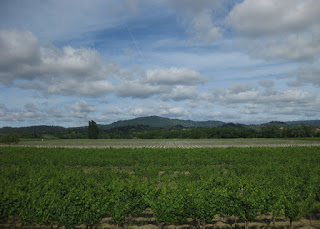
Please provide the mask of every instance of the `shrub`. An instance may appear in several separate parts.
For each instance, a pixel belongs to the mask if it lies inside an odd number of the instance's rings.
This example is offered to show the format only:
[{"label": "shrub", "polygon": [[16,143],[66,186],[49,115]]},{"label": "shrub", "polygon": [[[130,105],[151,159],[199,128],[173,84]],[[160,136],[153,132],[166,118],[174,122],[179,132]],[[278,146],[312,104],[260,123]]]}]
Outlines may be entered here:
[{"label": "shrub", "polygon": [[17,143],[19,142],[19,138],[17,134],[12,133],[8,133],[4,135],[3,135],[0,140],[1,143],[5,143],[10,145],[12,143]]}]

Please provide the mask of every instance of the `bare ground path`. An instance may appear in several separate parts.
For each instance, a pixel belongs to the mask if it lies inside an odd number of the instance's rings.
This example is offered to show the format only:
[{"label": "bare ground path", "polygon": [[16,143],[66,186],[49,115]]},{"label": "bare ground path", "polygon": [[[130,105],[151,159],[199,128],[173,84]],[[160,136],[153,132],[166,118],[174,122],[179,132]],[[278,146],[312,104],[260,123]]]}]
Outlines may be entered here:
[{"label": "bare ground path", "polygon": [[[95,140],[87,139],[69,139],[37,141],[22,141],[17,144],[13,144],[10,146],[19,147],[35,147],[56,148],[60,147],[65,148],[216,148],[239,147],[279,147],[302,146],[320,146],[320,138],[296,139],[261,139],[255,138],[257,139],[189,139],[185,140],[167,139],[154,139],[150,140],[146,139],[121,139],[117,140],[109,139],[99,139]],[[0,146],[7,146],[9,145],[0,144]]]}]

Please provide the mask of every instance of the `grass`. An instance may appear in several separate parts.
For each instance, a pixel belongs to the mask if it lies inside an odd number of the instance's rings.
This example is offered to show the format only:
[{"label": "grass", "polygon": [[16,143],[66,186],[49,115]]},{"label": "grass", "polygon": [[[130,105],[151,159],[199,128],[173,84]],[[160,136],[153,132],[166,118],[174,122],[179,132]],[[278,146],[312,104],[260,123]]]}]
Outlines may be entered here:
[{"label": "grass", "polygon": [[39,138],[19,138],[19,140],[23,142],[28,141],[40,141],[43,139]]}]

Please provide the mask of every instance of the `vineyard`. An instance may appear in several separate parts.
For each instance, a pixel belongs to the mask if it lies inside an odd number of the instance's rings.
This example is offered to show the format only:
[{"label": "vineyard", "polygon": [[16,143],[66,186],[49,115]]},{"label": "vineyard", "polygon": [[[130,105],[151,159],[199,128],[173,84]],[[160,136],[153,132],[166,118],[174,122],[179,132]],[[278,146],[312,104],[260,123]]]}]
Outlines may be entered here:
[{"label": "vineyard", "polygon": [[41,141],[41,139],[23,139],[17,144],[14,145],[23,147],[27,146],[40,147],[55,147],[78,148],[183,148],[187,149],[192,148],[224,148],[232,146],[233,147],[249,147],[253,146],[260,147],[277,147],[300,146],[320,146],[320,138],[311,137],[313,138],[296,138],[298,139],[291,138],[287,139],[273,138],[266,138],[262,139],[256,138],[222,139],[54,139]]},{"label": "vineyard", "polygon": [[0,148],[0,227],[46,228],[167,228],[283,228],[308,226],[320,229],[320,146],[290,147],[242,147],[185,149],[181,148],[108,148],[104,149],[94,148],[62,148],[4,147]]}]

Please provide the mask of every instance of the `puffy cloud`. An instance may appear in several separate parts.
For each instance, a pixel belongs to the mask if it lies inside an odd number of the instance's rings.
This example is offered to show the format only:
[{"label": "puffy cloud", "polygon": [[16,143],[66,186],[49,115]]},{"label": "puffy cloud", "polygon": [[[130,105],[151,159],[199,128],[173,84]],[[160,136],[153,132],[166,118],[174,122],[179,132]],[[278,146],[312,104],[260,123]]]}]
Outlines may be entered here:
[{"label": "puffy cloud", "polygon": [[[230,118],[223,118],[220,120],[229,120],[235,122],[249,123],[264,122],[267,120],[283,120],[287,121],[291,119],[304,119],[307,117],[311,119],[317,119],[320,107],[320,99],[316,93],[300,90],[284,89],[280,90],[273,86],[269,86],[269,82],[268,80],[267,87],[260,84],[262,87],[255,87],[243,85],[242,87],[233,85],[225,89],[216,89],[213,93],[212,97],[207,97],[208,101],[211,101],[214,106],[222,106],[225,113],[230,114],[238,114],[238,120]],[[247,86],[247,90],[234,90],[234,88],[240,88],[245,89]]]},{"label": "puffy cloud", "polygon": [[274,86],[274,81],[269,79],[263,79],[259,81],[259,84],[264,87],[266,88],[270,88]]},{"label": "puffy cloud", "polygon": [[[204,82],[205,82],[205,78],[199,73],[193,70],[188,69],[184,68],[157,68],[159,69],[146,70],[138,73],[142,74],[136,78],[132,77],[135,73],[131,73],[128,75],[130,76],[126,75],[120,85],[116,89],[116,94],[121,97],[148,98],[154,96],[159,96],[164,99],[169,99],[178,100],[189,99],[195,96],[196,89],[195,86]],[[124,72],[126,74],[129,72]]]},{"label": "puffy cloud", "polygon": [[113,64],[108,65],[102,62],[101,58],[97,51],[89,49],[75,49],[71,47],[67,46],[60,50],[54,48],[47,48],[43,47],[41,50],[43,65],[41,66],[44,70],[43,72],[49,75],[56,75],[60,74],[75,77],[80,80],[89,79],[103,79],[109,74],[115,71],[118,67]]},{"label": "puffy cloud", "polygon": [[169,92],[171,93],[166,93],[161,96],[162,99],[167,100],[173,100],[177,101],[186,100],[195,100],[198,98],[199,94],[199,93],[198,89],[194,86],[176,86]]},{"label": "puffy cloud", "polygon": [[221,38],[222,38],[222,33],[220,27],[214,25],[212,22],[211,12],[209,11],[204,11],[203,13],[194,17],[191,22],[191,27],[189,30],[195,40],[202,40],[206,43],[211,43]]},{"label": "puffy cloud", "polygon": [[169,69],[157,68],[159,69],[149,70],[146,71],[145,82],[150,84],[157,85],[192,85],[201,83],[205,82],[205,78],[199,73],[193,70],[188,69],[184,68],[167,68]]},{"label": "puffy cloud", "polygon": [[[55,41],[64,39],[67,40],[71,40],[77,38],[90,30],[95,30],[104,29],[116,26],[123,22],[124,19],[131,18],[135,15],[138,9],[134,0],[108,0],[110,1],[93,0],[89,2],[85,0],[71,0],[67,2],[62,0],[57,0],[48,2],[40,1],[30,3],[30,2],[11,1],[1,2],[0,15],[0,28],[18,28],[26,30],[31,30],[42,39],[50,38],[50,39]],[[144,0],[143,5],[146,6],[149,2]]]},{"label": "puffy cloud", "polygon": [[205,0],[194,1],[190,0],[182,1],[184,0],[175,0],[171,1],[168,1],[168,3],[173,5],[174,9],[181,13],[180,18],[182,22],[186,27],[188,32],[191,36],[193,40],[203,42],[209,44],[223,37],[223,33],[219,24],[219,17],[226,13],[226,9],[229,1]]},{"label": "puffy cloud", "polygon": [[49,94],[70,95],[81,95],[89,97],[95,97],[102,96],[108,94],[114,90],[114,86],[112,84],[107,81],[100,80],[96,81],[80,81],[76,79],[64,79],[66,80],[60,79],[62,80],[57,80],[52,84],[48,85],[42,85],[40,88]]},{"label": "puffy cloud", "polygon": [[281,36],[261,38],[256,40],[248,39],[243,38],[238,40],[238,44],[242,47],[244,47],[248,50],[250,55],[256,58],[259,58],[267,60],[274,60],[281,59],[285,60],[304,61],[308,61],[312,60],[317,57],[320,51],[320,46],[318,45],[320,37],[316,39],[311,35],[307,33],[302,34],[290,34],[286,36]]},{"label": "puffy cloud", "polygon": [[185,117],[187,117],[189,113],[186,109],[187,108],[181,107],[173,106],[175,107],[168,107],[165,109],[161,111],[160,112],[159,114],[163,116],[174,118]]},{"label": "puffy cloud", "polygon": [[251,114],[249,115],[255,114],[259,114],[261,111],[261,107],[257,104],[249,104],[251,103],[247,104],[246,103],[244,113],[247,114]]},{"label": "puffy cloud", "polygon": [[153,85],[147,84],[142,82],[138,80],[130,80],[132,81],[127,81],[123,82],[120,86],[117,87],[117,91],[116,92],[119,97],[123,97],[142,98],[146,98],[151,97],[157,94],[162,94],[168,92],[168,88],[163,86]]},{"label": "puffy cloud", "polygon": [[[320,108],[316,105],[320,101],[318,97],[315,93],[298,90],[278,90],[272,87],[265,87],[264,89],[256,87],[247,86],[243,85],[241,88],[240,85],[234,86],[234,85],[224,90],[220,89],[215,90],[211,99],[215,103],[219,104],[235,109],[244,108],[242,110],[243,114],[276,114],[280,113],[290,115],[300,115],[302,116],[308,113],[311,117],[312,116],[316,117],[317,113],[317,108],[315,108],[312,110],[306,108],[316,107]],[[288,113],[284,111],[296,111],[298,112]],[[243,89],[238,91],[238,88]]]},{"label": "puffy cloud", "polygon": [[297,0],[245,0],[234,7],[226,20],[238,32],[247,36],[260,36],[289,33],[292,32],[299,32],[304,31],[320,21],[320,2],[317,0],[307,0],[303,1]]},{"label": "puffy cloud", "polygon": [[[46,94],[69,95],[78,95],[90,97],[96,97],[113,93],[121,97],[147,98],[155,95],[162,96],[166,99],[170,98],[179,100],[189,98],[195,94],[194,88],[190,87],[187,93],[187,87],[180,87],[196,85],[205,82],[205,78],[199,73],[193,70],[185,68],[160,68],[148,70],[142,69],[138,71],[120,69],[117,64],[109,63],[104,63],[97,51],[89,49],[75,49],[69,46],[59,49],[50,44],[46,46],[41,46],[31,32],[12,30],[14,31],[2,31],[1,36],[2,44],[0,47],[0,82],[13,85],[25,89],[32,89],[39,90]],[[9,53],[9,60],[6,59],[3,53]],[[25,49],[24,45],[31,46]],[[110,81],[113,76],[113,82]]]},{"label": "puffy cloud", "polygon": [[236,38],[239,47],[247,49],[252,57],[270,60],[276,60],[280,59],[284,60],[305,61],[309,61],[315,59],[318,55],[320,51],[320,47],[318,44],[320,40],[320,2],[316,0],[285,0],[281,1],[273,0],[246,0],[235,5],[226,19],[226,23],[233,29],[243,36]]},{"label": "puffy cloud", "polygon": [[249,90],[253,89],[253,86],[249,84],[233,83],[235,84],[231,84],[228,89],[229,90],[231,94],[242,94],[240,93],[251,91]]},{"label": "puffy cloud", "polygon": [[14,126],[35,125],[56,125],[63,126],[67,123],[72,123],[77,126],[82,125],[87,122],[89,114],[95,114],[96,109],[95,109],[94,105],[85,101],[79,101],[72,104],[63,106],[52,103],[48,104],[41,104],[25,103],[22,107],[16,108],[9,108],[3,104],[0,104],[0,122],[7,123],[6,125]]},{"label": "puffy cloud", "polygon": [[43,120],[43,117],[46,116],[46,112],[40,109],[33,104],[31,103],[26,103],[22,108],[16,109],[11,109],[7,108],[4,104],[0,104],[0,121],[14,122],[18,121],[19,122],[28,121]]},{"label": "puffy cloud", "polygon": [[138,104],[133,107],[129,107],[128,106],[126,114],[127,113],[135,117],[144,116],[158,115],[166,117],[175,118],[179,118],[188,116],[189,112],[184,107],[180,106],[174,106],[168,103],[160,102],[161,103],[146,105],[140,105]]},{"label": "puffy cloud", "polygon": [[295,76],[295,80],[289,82],[288,84],[291,86],[301,86],[305,84],[310,84],[317,87],[320,87],[320,59],[318,59],[318,60],[311,63],[306,64],[298,68],[295,72],[291,73],[291,74]]},{"label": "puffy cloud", "polygon": [[9,74],[13,71],[16,72],[16,69],[21,69],[25,70],[37,67],[40,63],[40,48],[39,43],[36,37],[32,33],[28,31],[8,30],[0,30],[0,81],[9,82],[13,80],[12,78],[15,77],[15,74]]},{"label": "puffy cloud", "polygon": [[71,105],[66,105],[66,108],[70,109],[70,113],[74,116],[79,118],[83,118],[87,117],[88,114],[95,111],[96,110],[93,104],[90,103],[82,100],[81,101],[77,101],[77,102]]},{"label": "puffy cloud", "polygon": [[316,95],[312,93],[299,90],[286,90],[282,91],[276,90],[270,90],[262,91],[257,89],[245,91],[237,92],[233,92],[230,88],[226,90],[217,90],[214,94],[214,100],[220,102],[227,104],[255,103],[260,104],[270,104],[282,106],[288,106],[301,104],[308,103],[312,100],[316,98]]},{"label": "puffy cloud", "polygon": [[22,88],[35,89],[41,90],[45,93],[54,94],[77,95],[82,95],[95,97],[104,94],[110,93],[113,89],[113,85],[108,81],[107,77],[112,74],[118,71],[118,66],[111,63],[107,64],[103,62],[97,51],[88,49],[75,49],[71,47],[65,47],[59,49],[51,45],[41,47],[38,41],[31,32],[14,30],[4,30],[0,32],[0,82],[17,86]]},{"label": "puffy cloud", "polygon": [[121,114],[124,112],[118,107],[110,107],[106,109],[104,113],[107,115],[111,115],[109,114],[116,115]]}]

